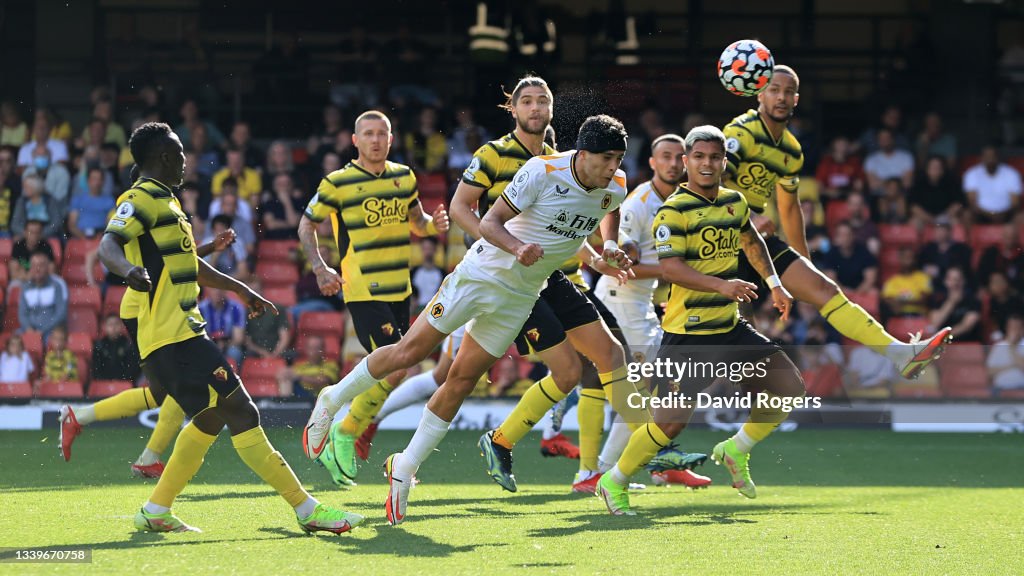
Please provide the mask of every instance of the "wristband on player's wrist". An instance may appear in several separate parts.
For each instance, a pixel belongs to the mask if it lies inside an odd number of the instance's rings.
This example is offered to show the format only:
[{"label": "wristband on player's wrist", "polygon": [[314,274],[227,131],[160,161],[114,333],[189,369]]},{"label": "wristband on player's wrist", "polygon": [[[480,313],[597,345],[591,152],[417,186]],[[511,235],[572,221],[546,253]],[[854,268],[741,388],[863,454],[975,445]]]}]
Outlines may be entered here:
[{"label": "wristband on player's wrist", "polygon": [[765,279],[765,282],[769,289],[773,289],[777,287],[781,287],[782,283],[777,274],[774,274]]},{"label": "wristband on player's wrist", "polygon": [[604,251],[613,250],[619,250],[619,246],[617,242],[613,240],[607,240],[604,242],[603,249]]}]

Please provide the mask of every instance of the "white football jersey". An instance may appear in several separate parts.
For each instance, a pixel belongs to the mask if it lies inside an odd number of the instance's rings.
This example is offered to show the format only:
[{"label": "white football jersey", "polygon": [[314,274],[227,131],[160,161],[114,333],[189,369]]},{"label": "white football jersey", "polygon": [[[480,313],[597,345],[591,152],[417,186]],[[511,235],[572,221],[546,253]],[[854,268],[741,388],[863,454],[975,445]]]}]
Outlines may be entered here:
[{"label": "white football jersey", "polygon": [[[658,266],[658,259],[652,229],[655,216],[664,201],[648,181],[636,187],[629,195],[623,203],[620,210],[620,244],[624,243],[626,236],[636,244],[639,251],[639,264]],[[607,298],[640,302],[650,302],[657,283],[657,278],[631,279],[621,286],[612,278],[602,277],[597,294],[602,300]]]},{"label": "white football jersey", "polygon": [[508,289],[523,294],[538,295],[548,277],[579,250],[589,235],[596,230],[605,215],[619,207],[626,195],[626,178],[623,170],[618,170],[607,188],[585,189],[577,180],[572,161],[576,151],[572,150],[553,155],[533,157],[521,167],[504,191],[501,197],[517,214],[505,223],[506,229],[521,242],[538,244],[544,251],[544,257],[530,267],[522,266],[513,255],[491,244],[482,238],[473,244],[460,264],[466,274],[477,279],[496,281]]}]

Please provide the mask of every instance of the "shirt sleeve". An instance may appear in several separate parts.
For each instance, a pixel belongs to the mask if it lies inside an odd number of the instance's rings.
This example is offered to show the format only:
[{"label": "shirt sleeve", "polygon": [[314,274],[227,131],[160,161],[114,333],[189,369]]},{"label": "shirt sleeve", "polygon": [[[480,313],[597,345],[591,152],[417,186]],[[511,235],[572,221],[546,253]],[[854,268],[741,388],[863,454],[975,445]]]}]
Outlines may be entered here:
[{"label": "shirt sleeve", "polygon": [[734,180],[737,174],[739,165],[754,153],[755,143],[753,137],[749,131],[739,126],[730,124],[726,126],[723,132],[726,138],[725,148],[727,157],[726,172],[726,180],[730,181]]},{"label": "shirt sleeve", "polygon": [[412,186],[410,195],[408,199],[408,206],[410,208],[419,204],[419,196],[417,179],[415,173],[410,169],[409,177],[411,181]]},{"label": "shirt sleeve", "polygon": [[685,216],[670,206],[663,206],[656,215],[652,227],[652,231],[655,242],[655,248],[659,259],[674,257],[685,257],[686,251],[686,225]]},{"label": "shirt sleeve", "polygon": [[635,210],[633,202],[623,204],[620,208],[620,221],[619,226],[620,244],[623,236],[627,237],[637,242],[641,241],[641,228],[643,224],[640,220],[640,214]]},{"label": "shirt sleeve", "polygon": [[746,232],[751,228],[750,219],[750,212],[749,205],[744,196],[740,194],[740,200],[738,203],[739,209],[741,213],[740,232]]},{"label": "shirt sleeve", "polygon": [[155,222],[156,212],[146,193],[135,190],[129,190],[119,198],[117,207],[105,230],[106,233],[110,233],[120,237],[126,241],[131,241],[152,228]]},{"label": "shirt sleeve", "polygon": [[488,143],[478,149],[474,154],[470,163],[463,173],[462,177],[462,181],[470,185],[486,189],[491,187],[496,176],[497,156],[496,152]]},{"label": "shirt sleeve", "polygon": [[501,198],[518,214],[525,210],[537,200],[542,185],[541,181],[545,166],[544,161],[534,157],[529,161],[517,172],[512,181],[503,191]]},{"label": "shirt sleeve", "polygon": [[339,212],[341,208],[340,195],[338,189],[326,178],[321,181],[316,193],[309,202],[305,211],[305,215],[311,220],[318,223],[323,221],[332,214]]}]

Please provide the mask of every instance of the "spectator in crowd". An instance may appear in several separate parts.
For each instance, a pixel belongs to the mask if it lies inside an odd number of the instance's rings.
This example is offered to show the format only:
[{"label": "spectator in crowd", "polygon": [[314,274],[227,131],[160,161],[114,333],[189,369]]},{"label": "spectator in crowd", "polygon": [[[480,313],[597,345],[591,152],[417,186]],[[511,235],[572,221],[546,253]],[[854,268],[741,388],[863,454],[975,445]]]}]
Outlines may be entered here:
[{"label": "spectator in crowd", "polygon": [[209,218],[212,219],[219,215],[227,215],[231,220],[231,226],[236,232],[239,241],[244,244],[247,255],[253,253],[255,246],[255,230],[253,224],[253,210],[249,203],[240,200],[232,181],[228,180],[222,189],[221,195],[211,203],[209,211]]},{"label": "spectator in crowd", "polygon": [[17,334],[12,334],[8,337],[4,350],[0,356],[0,383],[12,383],[29,382],[35,367],[30,355],[25,349],[22,337]]},{"label": "spectator in crowd", "polygon": [[50,152],[49,156],[53,162],[66,164],[69,160],[68,150],[65,142],[51,136],[52,128],[48,119],[45,114],[37,114],[33,124],[32,139],[19,148],[17,163],[18,167],[27,167],[33,164],[35,160],[35,149],[40,146],[46,147]]},{"label": "spectator in crowd", "polygon": [[435,173],[444,171],[447,165],[448,146],[445,137],[438,128],[437,110],[431,107],[427,107],[420,111],[418,129],[405,133],[405,147],[410,165],[416,172]]},{"label": "spectator in crowd", "polygon": [[877,132],[878,149],[867,157],[864,165],[864,169],[867,179],[868,188],[872,194],[877,196],[883,193],[884,184],[888,179],[896,178],[901,180],[905,188],[911,187],[913,183],[914,169],[914,157],[904,149],[896,147],[892,131],[888,129],[882,129]]},{"label": "spectator in crowd", "polygon": [[55,109],[47,105],[40,105],[35,112],[35,118],[43,117],[51,128],[49,139],[58,140],[64,142],[66,146],[70,143],[73,137],[72,129],[70,123],[62,118]]},{"label": "spectator in crowd", "polygon": [[11,233],[11,221],[14,209],[21,192],[20,181],[15,172],[14,159],[14,154],[10,148],[0,146],[0,238],[9,237]]},{"label": "spectator in crowd", "polygon": [[801,209],[803,213],[805,225],[805,234],[812,261],[819,263],[824,254],[828,252],[831,247],[831,242],[829,237],[827,228],[813,223],[815,207],[812,201],[806,199],[801,201]]},{"label": "spectator in crowd", "polygon": [[953,234],[952,221],[947,217],[941,216],[935,220],[934,239],[923,246],[919,255],[919,262],[923,269],[932,279],[932,284],[936,285],[944,279],[947,270],[952,267],[960,268],[966,270],[971,268],[972,252],[968,245],[954,239]]},{"label": "spectator in crowd", "polygon": [[127,136],[123,127],[119,124],[114,116],[113,100],[110,95],[99,96],[94,102],[93,107],[93,117],[103,121],[105,125],[105,130],[101,140],[93,140],[89,133],[84,134],[83,138],[90,137],[85,142],[86,145],[91,144],[101,145],[104,143],[112,143],[117,145],[119,149],[127,146]]},{"label": "spectator in crowd", "polygon": [[226,356],[240,366],[242,361],[245,342],[246,314],[245,307],[238,301],[227,298],[221,289],[209,287],[204,287],[205,297],[200,303],[200,312],[207,323],[206,331],[211,340],[217,343]]},{"label": "spectator in crowd", "polygon": [[878,211],[879,219],[882,223],[889,224],[902,224],[907,222],[909,218],[909,213],[905,191],[901,180],[897,178],[891,178],[885,182],[883,195],[878,202]]},{"label": "spectator in crowd", "polygon": [[114,199],[108,195],[104,195],[102,190],[104,177],[102,169],[95,167],[88,170],[88,193],[74,196],[71,201],[71,208],[67,221],[68,230],[73,237],[80,238],[93,238],[102,233],[108,221],[109,214],[115,207]]},{"label": "spectator in crowd", "polygon": [[9,277],[12,282],[23,282],[28,280],[32,255],[36,253],[42,253],[51,263],[56,259],[50,243],[43,237],[44,223],[35,220],[31,220],[26,223],[23,236],[15,241],[12,247],[11,259],[8,265]]},{"label": "spectator in crowd", "polygon": [[9,146],[20,147],[29,139],[29,132],[27,124],[23,121],[19,110],[16,104],[11,101],[0,102],[0,146]]},{"label": "spectator in crowd", "polygon": [[1007,318],[1006,334],[991,346],[986,362],[987,369],[996,395],[1005,390],[1015,390],[1024,388],[1024,317],[1019,312]]},{"label": "spectator in crowd", "polygon": [[344,130],[342,112],[337,105],[328,103],[322,110],[322,125],[317,132],[311,135],[307,141],[307,151],[310,157],[315,157],[321,155],[324,150],[334,147],[337,135]]},{"label": "spectator in crowd", "polygon": [[257,209],[259,224],[263,238],[272,240],[289,239],[297,239],[297,226],[304,206],[299,206],[293,199],[293,193],[297,190],[288,174],[282,173],[275,177],[272,190],[264,191],[261,196],[261,202]]},{"label": "spectator in crowd", "polygon": [[67,332],[63,326],[55,326],[47,339],[47,351],[44,358],[44,370],[43,379],[48,382],[70,382],[77,381],[79,377],[77,362],[77,358],[73,352],[67,348]]},{"label": "spectator in crowd", "polygon": [[[121,191],[128,187],[126,184],[127,177],[123,177],[120,164],[121,152],[121,148],[115,143],[108,142],[101,145],[100,149],[98,165],[108,176],[113,183],[114,190]],[[113,192],[109,195],[113,196]]]},{"label": "spectator in crowd", "polygon": [[243,150],[232,145],[226,151],[226,166],[216,172],[212,178],[211,190],[214,197],[219,196],[223,188],[223,182],[230,177],[236,181],[239,195],[241,199],[253,203],[257,202],[262,186],[261,176],[257,170],[246,166]]},{"label": "spectator in crowd", "polygon": [[883,111],[878,126],[867,130],[862,134],[858,142],[858,151],[866,157],[879,150],[879,141],[878,136],[880,132],[887,131],[891,133],[894,148],[906,151],[912,150],[910,140],[903,128],[903,117],[901,108],[896,105],[889,105]]},{"label": "spectator in crowd", "polygon": [[331,149],[324,154],[320,163],[320,173],[315,176],[317,181],[342,168],[343,164],[340,155]]},{"label": "spectator in crowd", "polygon": [[183,178],[183,182],[193,183],[200,192],[201,204],[209,206],[210,200],[212,196],[211,189],[211,183],[212,179],[202,174],[198,171],[199,157],[193,150],[185,150],[186,159]]},{"label": "spectator in crowd", "polygon": [[917,316],[922,317],[928,312],[928,302],[932,292],[931,283],[931,277],[919,269],[913,249],[905,247],[899,249],[899,269],[898,273],[886,280],[883,286],[881,295],[889,316]]},{"label": "spectator in crowd", "polygon": [[937,327],[948,326],[952,327],[952,336],[956,342],[981,342],[981,303],[974,295],[967,283],[964,270],[960,268],[952,267],[946,270],[943,288],[934,292],[931,301],[929,317],[929,325],[926,329],[925,333],[933,333]]},{"label": "spectator in crowd", "polygon": [[27,174],[23,177],[22,186],[22,195],[17,201],[11,223],[11,232],[17,238],[23,236],[28,221],[36,221],[44,223],[43,236],[47,238],[55,238],[59,236],[63,227],[63,219],[64,213],[55,199],[44,190],[42,179],[36,174]]},{"label": "spectator in crowd", "polygon": [[[296,292],[297,304],[291,308],[293,323],[297,326],[302,314],[309,312],[334,311],[341,309],[342,301],[338,296],[325,296],[321,294],[316,277],[308,261],[303,262],[302,273],[296,286]],[[340,259],[337,248],[333,240],[319,242],[318,250],[326,263],[339,263]]]},{"label": "spectator in crowd", "polygon": [[271,189],[274,177],[280,173],[286,173],[290,175],[297,186],[304,186],[304,182],[297,178],[297,176],[291,150],[287,143],[281,140],[276,140],[269,145],[267,152],[266,165],[263,175],[263,189]]},{"label": "spectator in crowd", "polygon": [[[222,273],[237,279],[246,280],[249,276],[248,253],[244,242],[233,242],[224,250],[210,254],[205,259],[213,267]],[[232,218],[225,214],[220,214],[212,218],[209,231],[200,244],[212,243],[217,236],[226,232],[233,227]]]},{"label": "spectator in crowd", "polygon": [[857,346],[850,353],[843,375],[843,385],[847,396],[851,398],[888,398],[891,394],[892,385],[898,380],[898,375],[892,362],[884,356],[874,351],[869,346]]},{"label": "spectator in crowd", "polygon": [[978,223],[1002,223],[1012,218],[1014,212],[1019,205],[1022,188],[1021,176],[1013,167],[1001,162],[996,147],[989,145],[982,149],[981,162],[967,170],[963,177],[963,189],[966,194],[972,221]]},{"label": "spectator in crowd", "polygon": [[472,107],[468,105],[462,105],[457,108],[455,113],[456,127],[449,140],[449,149],[448,168],[460,174],[471,161],[474,153],[482,144],[488,141],[488,134],[484,127],[478,125],[475,121]]},{"label": "spectator in crowd", "polygon": [[196,171],[205,178],[212,180],[213,175],[220,169],[220,158],[218,152],[210,143],[208,137],[207,129],[205,124],[200,123],[192,128],[189,149],[195,153],[197,162]]},{"label": "spectator in crowd", "polygon": [[[262,358],[280,358],[291,359],[290,343],[292,335],[286,307],[279,303],[275,302],[280,314],[264,314],[248,320],[245,331],[245,352],[246,358],[252,356]],[[261,284],[257,278],[248,283],[254,291],[261,293]]]},{"label": "spectator in crowd", "polygon": [[340,373],[340,368],[336,362],[326,358],[323,339],[319,336],[309,336],[304,339],[302,358],[289,367],[283,369],[278,373],[279,390],[280,396],[291,396],[315,398],[321,389],[338,381]]},{"label": "spectator in crowd", "polygon": [[414,310],[418,312],[426,306],[437,292],[446,274],[434,264],[437,253],[438,243],[436,238],[432,236],[420,238],[419,243],[423,260],[421,264],[410,269],[410,277],[413,294]]},{"label": "spectator in crowd", "polygon": [[877,255],[880,247],[878,229],[875,223],[871,218],[871,212],[863,194],[859,192],[850,192],[847,198],[847,217],[845,221],[853,230],[855,241],[865,245],[871,253]]},{"label": "spectator in crowd", "polygon": [[914,222],[921,226],[931,225],[938,216],[944,215],[954,220],[958,218],[966,202],[964,195],[959,183],[950,173],[944,160],[938,156],[931,156],[924,162],[924,170],[915,176],[914,183],[909,192],[909,199],[911,216]]},{"label": "spectator in crowd", "polygon": [[1013,315],[1024,315],[1024,300],[1020,295],[1020,291],[1013,288],[1004,273],[999,271],[994,271],[988,278],[987,289],[989,296],[989,316],[984,328],[989,332],[986,336],[986,341],[994,341],[1003,337],[1007,329],[1006,323],[1008,318]]},{"label": "spectator in crowd", "polygon": [[981,284],[987,284],[990,275],[997,271],[1005,274],[1013,286],[1019,289],[1024,288],[1024,249],[1020,241],[1020,231],[1013,223],[1006,223],[1001,228],[1001,244],[987,247],[983,252],[978,263],[977,276]]},{"label": "spectator in crowd", "polygon": [[68,310],[68,293],[66,285],[56,276],[51,273],[52,260],[43,252],[35,252],[31,258],[28,280],[23,284],[18,311],[20,332],[33,331],[41,333],[45,341],[54,328],[64,324]]},{"label": "spectator in crowd", "polygon": [[832,240],[832,248],[823,260],[825,267],[823,271],[833,280],[837,282],[844,292],[866,292],[875,289],[878,274],[877,261],[864,244],[855,240],[853,229],[849,224],[842,222],[836,226]]},{"label": "spectator in crowd", "polygon": [[917,159],[921,165],[930,157],[941,157],[949,167],[956,166],[957,148],[957,140],[953,134],[944,130],[942,118],[937,112],[930,112],[924,118],[924,127],[917,139]]},{"label": "spectator in crowd", "polygon": [[42,181],[46,192],[61,206],[66,207],[70,189],[70,172],[61,164],[55,164],[51,161],[49,149],[44,145],[39,145],[33,152],[33,163],[23,173],[23,179],[28,176],[38,176]]},{"label": "spectator in crowd", "polygon": [[862,163],[856,155],[852,154],[850,142],[846,137],[839,136],[832,141],[829,148],[829,154],[824,157],[819,164],[816,173],[822,196],[831,199],[843,199],[849,191],[864,191],[864,175]]},{"label": "spectator in crowd", "polygon": [[110,314],[104,319],[102,327],[102,336],[93,343],[91,374],[93,380],[124,380],[135,382],[140,374],[139,361],[137,348],[125,332],[119,316],[115,314]]},{"label": "spectator in crowd", "polygon": [[213,148],[221,148],[225,142],[225,138],[216,125],[201,118],[199,108],[195,99],[187,98],[182,104],[179,112],[182,118],[182,123],[177,126],[175,130],[185,148],[196,148],[193,139],[196,128],[202,126],[207,143]]},{"label": "spectator in crowd", "polygon": [[264,161],[264,156],[261,150],[253,144],[250,124],[243,120],[235,123],[232,128],[229,138],[229,148],[233,147],[241,151],[243,156],[243,162],[246,167],[254,169],[258,171],[263,165]]}]

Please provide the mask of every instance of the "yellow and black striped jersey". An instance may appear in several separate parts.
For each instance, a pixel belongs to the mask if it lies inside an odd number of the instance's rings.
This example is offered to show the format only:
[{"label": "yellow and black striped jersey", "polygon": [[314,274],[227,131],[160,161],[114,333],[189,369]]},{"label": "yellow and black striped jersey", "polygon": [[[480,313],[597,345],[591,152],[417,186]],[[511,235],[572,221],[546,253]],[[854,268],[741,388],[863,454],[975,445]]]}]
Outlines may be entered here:
[{"label": "yellow and black striped jersey", "polygon": [[[533,155],[529,150],[516,136],[513,131],[500,138],[486,143],[475,152],[471,162],[462,175],[462,182],[483,189],[478,205],[478,211],[481,218],[495,201],[496,202],[518,171]],[[560,268],[573,283],[586,287],[580,270],[581,261],[574,256],[562,264]],[[541,156],[558,154],[552,147],[544,142]]]},{"label": "yellow and black striped jersey", "polygon": [[382,174],[373,174],[353,162],[325,176],[304,212],[313,222],[321,222],[330,216],[341,259],[344,298],[346,302],[365,301],[401,301],[411,294],[409,263],[411,252],[408,211],[419,204],[416,177],[408,166],[388,161]]},{"label": "yellow and black striped jersey", "polygon": [[129,303],[122,302],[123,311],[130,314],[133,306],[137,307],[139,352],[142,360],[158,348],[205,334],[205,322],[197,306],[199,292],[197,255],[191,226],[188,219],[170,188],[153,179],[141,178],[118,199],[118,206],[105,231],[126,240],[125,253],[129,262],[145,268],[154,284],[151,292],[128,297]]},{"label": "yellow and black striped jersey", "polygon": [[[679,257],[698,272],[724,279],[738,278],[738,257],[741,246],[740,234],[750,228],[748,204],[741,193],[721,187],[714,203],[684,187],[680,187],[664,203],[655,216],[652,227],[658,259]],[[728,332],[736,325],[739,315],[737,303],[717,293],[700,292],[672,284],[662,325],[664,330],[671,333],[704,335]]]},{"label": "yellow and black striped jersey", "polygon": [[751,210],[757,213],[763,212],[774,194],[777,187],[789,193],[797,193],[799,184],[799,174],[804,162],[801,145],[787,128],[778,142],[773,138],[756,110],[751,109],[731,121],[723,130],[726,140],[727,163],[724,184],[727,188],[738,190],[743,194]]}]

